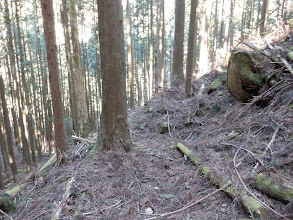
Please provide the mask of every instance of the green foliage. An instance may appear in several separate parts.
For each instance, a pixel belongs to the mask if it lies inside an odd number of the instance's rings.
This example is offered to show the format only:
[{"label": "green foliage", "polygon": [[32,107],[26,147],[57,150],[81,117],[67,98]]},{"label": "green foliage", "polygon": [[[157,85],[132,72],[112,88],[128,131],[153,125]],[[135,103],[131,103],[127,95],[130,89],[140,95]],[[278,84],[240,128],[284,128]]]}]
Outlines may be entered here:
[{"label": "green foliage", "polygon": [[221,108],[221,105],[218,103],[217,103],[213,105],[211,111],[214,115],[215,114],[219,112],[220,112]]}]

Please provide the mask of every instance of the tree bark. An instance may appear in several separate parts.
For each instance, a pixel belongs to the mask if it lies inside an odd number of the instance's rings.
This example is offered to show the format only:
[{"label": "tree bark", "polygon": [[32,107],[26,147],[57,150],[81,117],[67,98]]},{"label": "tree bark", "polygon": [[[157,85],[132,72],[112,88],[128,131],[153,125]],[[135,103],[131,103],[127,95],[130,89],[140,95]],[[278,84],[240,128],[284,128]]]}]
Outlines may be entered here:
[{"label": "tree bark", "polygon": [[165,27],[164,20],[164,0],[159,0],[157,3],[157,54],[156,73],[156,80],[155,78],[156,86],[156,92],[158,92],[159,88],[163,88],[164,76],[164,65],[165,45],[165,30],[164,25]]},{"label": "tree bark", "polygon": [[174,41],[173,62],[172,68],[171,83],[171,87],[177,87],[181,84],[182,84],[184,79],[183,70],[184,49],[184,31],[185,11],[185,0],[176,0],[175,9],[175,24]]},{"label": "tree bark", "polygon": [[201,37],[202,35],[201,42],[200,50],[199,65],[199,72],[197,75],[198,78],[206,74],[209,70],[209,45],[209,38],[211,27],[210,17],[211,13],[211,0],[204,0],[203,5],[202,18],[202,28]]},{"label": "tree bark", "polygon": [[191,97],[191,87],[192,75],[195,71],[195,59],[194,59],[196,51],[196,45],[195,38],[196,32],[195,34],[196,28],[196,22],[197,12],[198,0],[191,0],[190,19],[189,29],[188,48],[187,60],[186,69],[186,75],[185,90],[185,94],[187,97]]},{"label": "tree bark", "polygon": [[134,89],[133,70],[133,62],[132,49],[132,45],[131,26],[131,6],[129,0],[127,0],[126,16],[127,34],[127,57],[128,71],[129,87],[130,91],[129,104],[130,108],[133,108],[134,106]]},{"label": "tree bark", "polygon": [[[2,69],[1,67],[0,69],[0,94],[2,103],[2,107],[4,119],[5,129],[6,133],[7,141],[9,156],[9,163],[11,168],[14,181],[16,181],[16,177],[17,171],[15,160],[13,147],[12,134],[9,118],[9,113],[7,108],[7,104],[5,96],[5,87],[2,74]],[[1,66],[1,64],[0,62],[0,68]]]},{"label": "tree bark", "polygon": [[81,57],[79,39],[78,35],[77,20],[75,4],[76,0],[70,0],[70,17],[71,33],[73,48],[73,55],[75,71],[76,85],[78,96],[79,117],[80,123],[80,131],[82,136],[87,136],[90,132],[88,117],[87,112],[87,108],[85,92],[85,87],[83,84],[84,80],[82,75],[81,62]]},{"label": "tree bark", "polygon": [[123,149],[128,152],[131,148],[131,144],[127,121],[126,85],[125,59],[123,25],[123,12],[121,0],[114,0],[110,1],[106,0],[98,0],[99,35],[100,39],[101,57],[102,83],[103,81],[102,90],[102,94],[103,98],[102,103],[102,115],[100,140],[103,150],[118,149]]},{"label": "tree bark", "polygon": [[44,28],[45,37],[48,63],[50,88],[52,94],[52,98],[54,117],[55,139],[57,155],[60,157],[66,151],[67,147],[65,131],[64,118],[64,112],[62,99],[60,79],[58,62],[56,41],[55,30],[54,16],[53,5],[53,0],[42,0],[41,7],[42,5],[42,12]]},{"label": "tree bark", "polygon": [[62,0],[61,17],[61,19],[64,31],[65,42],[65,46],[66,58],[67,64],[66,64],[68,75],[68,80],[70,96],[70,102],[71,110],[73,121],[73,129],[77,134],[79,133],[78,116],[77,96],[76,91],[76,86],[74,73],[72,59],[70,37],[67,12],[68,10],[67,6],[67,2],[66,0]]},{"label": "tree bark", "polygon": [[261,16],[260,31],[260,35],[263,37],[265,34],[266,33],[267,21],[266,16],[267,18],[269,4],[269,0],[263,0],[263,3],[261,12]]},{"label": "tree bark", "polygon": [[154,58],[153,55],[154,51],[153,47],[153,0],[150,0],[150,17],[149,15],[150,21],[149,28],[150,32],[149,41],[149,50],[148,75],[148,90],[149,94],[148,97],[151,98],[152,98],[153,94],[153,74],[154,76],[153,69]]}]

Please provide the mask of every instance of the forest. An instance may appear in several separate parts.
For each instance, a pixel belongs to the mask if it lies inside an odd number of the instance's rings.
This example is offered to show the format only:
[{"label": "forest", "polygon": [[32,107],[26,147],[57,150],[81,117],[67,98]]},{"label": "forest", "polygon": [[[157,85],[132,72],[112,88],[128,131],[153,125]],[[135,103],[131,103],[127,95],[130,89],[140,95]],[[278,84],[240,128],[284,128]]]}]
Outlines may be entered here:
[{"label": "forest", "polygon": [[243,220],[248,219],[293,219],[293,0],[71,0],[1,0],[0,10],[0,219],[9,219],[227,219]]}]

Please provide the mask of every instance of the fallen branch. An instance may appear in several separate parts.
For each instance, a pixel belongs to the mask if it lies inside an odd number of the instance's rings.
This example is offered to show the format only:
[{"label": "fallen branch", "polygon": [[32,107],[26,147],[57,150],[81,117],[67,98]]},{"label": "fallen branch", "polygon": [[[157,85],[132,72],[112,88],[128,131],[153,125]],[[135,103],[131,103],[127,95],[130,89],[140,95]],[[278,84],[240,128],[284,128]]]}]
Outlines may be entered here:
[{"label": "fallen branch", "polygon": [[75,176],[73,176],[70,181],[69,180],[67,184],[66,185],[66,190],[62,199],[59,204],[57,208],[53,214],[51,218],[51,220],[54,220],[59,219],[60,214],[62,210],[62,206],[65,201],[69,198],[70,194],[70,190],[75,179]]},{"label": "fallen branch", "polygon": [[281,183],[279,183],[268,178],[265,174],[261,173],[257,176],[257,177],[254,182],[255,188],[264,193],[275,199],[280,201],[286,204],[293,200],[293,187],[287,186]]},{"label": "fallen branch", "polygon": [[72,138],[79,141],[86,142],[90,144],[94,144],[97,142],[95,141],[88,139],[80,137],[73,135],[72,134]]}]

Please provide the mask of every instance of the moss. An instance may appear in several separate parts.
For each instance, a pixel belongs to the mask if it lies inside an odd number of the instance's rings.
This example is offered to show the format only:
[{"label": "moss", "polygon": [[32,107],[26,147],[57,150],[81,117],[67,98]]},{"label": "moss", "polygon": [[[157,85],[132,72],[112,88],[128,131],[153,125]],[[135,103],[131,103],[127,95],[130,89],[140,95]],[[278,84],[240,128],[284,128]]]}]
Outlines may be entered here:
[{"label": "moss", "polygon": [[225,75],[221,75],[217,77],[209,87],[208,91],[208,95],[209,94],[216,90],[222,85],[226,82],[226,77]]},{"label": "moss", "polygon": [[5,212],[10,213],[14,211],[16,207],[15,208],[15,204],[11,196],[10,196],[6,193],[2,193],[4,194],[0,194],[0,206],[1,210],[3,210]]},{"label": "moss", "polygon": [[241,73],[243,75],[248,79],[256,84],[256,85],[263,86],[263,84],[262,79],[263,81],[261,74],[256,73],[252,72],[250,67],[248,65],[244,65],[241,70],[242,70]]},{"label": "moss", "polygon": [[288,58],[293,61],[293,51],[292,51],[288,53]]},{"label": "moss", "polygon": [[190,117],[186,117],[184,121],[185,126],[186,125],[190,125],[191,121],[190,123]]},{"label": "moss", "polygon": [[206,166],[202,167],[202,172],[205,176],[206,175],[210,172],[210,167]]}]

